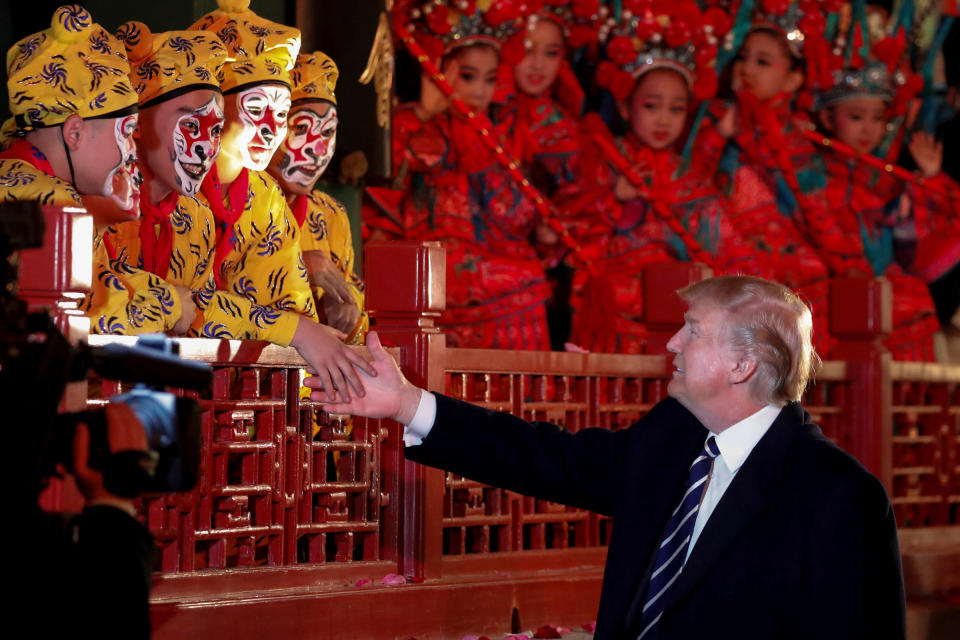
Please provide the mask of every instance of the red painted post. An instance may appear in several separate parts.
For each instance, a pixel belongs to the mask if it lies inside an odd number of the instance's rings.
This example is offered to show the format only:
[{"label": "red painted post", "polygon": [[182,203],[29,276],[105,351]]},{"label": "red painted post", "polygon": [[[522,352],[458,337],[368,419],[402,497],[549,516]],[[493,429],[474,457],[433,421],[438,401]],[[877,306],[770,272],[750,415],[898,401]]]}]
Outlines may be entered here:
[{"label": "red painted post", "polygon": [[[387,346],[399,347],[400,365],[407,378],[415,384],[428,389],[441,391],[445,388],[443,364],[445,340],[435,323],[445,307],[445,250],[439,242],[373,242],[366,246],[364,272],[367,283],[367,304],[373,327]],[[404,575],[420,578],[439,577],[442,549],[442,516],[443,472],[401,459],[402,522],[400,529],[400,569]]]},{"label": "red painted post", "polygon": [[[93,266],[92,252],[94,227],[92,217],[81,207],[41,207],[45,223],[44,238],[42,247],[20,251],[18,294],[27,304],[29,312],[48,311],[61,331],[71,343],[85,342],[89,333],[89,319],[77,308],[78,302],[91,287]],[[72,477],[65,480],[53,478],[40,497],[40,504],[45,509],[53,511],[79,511],[83,503]],[[81,381],[67,384],[61,403],[61,411],[78,411],[87,408],[87,382]]]},{"label": "red painted post", "polygon": [[847,361],[848,376],[852,381],[849,431],[850,453],[856,457],[883,482],[888,492],[892,494],[892,404],[891,357],[883,342],[892,329],[892,290],[889,282],[883,278],[853,277],[838,277],[831,280],[829,301],[830,331],[838,342],[829,355],[830,359]]},{"label": "red painted post", "polygon": [[712,269],[700,263],[682,262],[665,262],[646,265],[642,271],[643,311],[644,323],[648,331],[648,337],[644,353],[654,355],[662,355],[666,353],[666,345],[672,336],[683,324],[683,315],[686,311],[686,307],[675,291],[689,284],[711,277]]}]

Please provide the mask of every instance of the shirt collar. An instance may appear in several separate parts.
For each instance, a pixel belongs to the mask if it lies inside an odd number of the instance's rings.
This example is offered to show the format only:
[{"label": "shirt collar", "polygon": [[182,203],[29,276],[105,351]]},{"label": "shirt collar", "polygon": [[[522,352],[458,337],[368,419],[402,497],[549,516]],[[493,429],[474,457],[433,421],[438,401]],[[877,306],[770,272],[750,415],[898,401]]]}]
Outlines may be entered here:
[{"label": "shirt collar", "polygon": [[757,443],[767,431],[781,412],[782,408],[772,405],[768,405],[760,410],[726,429],[716,436],[716,442],[720,453],[720,457],[731,473],[736,472],[743,463]]}]

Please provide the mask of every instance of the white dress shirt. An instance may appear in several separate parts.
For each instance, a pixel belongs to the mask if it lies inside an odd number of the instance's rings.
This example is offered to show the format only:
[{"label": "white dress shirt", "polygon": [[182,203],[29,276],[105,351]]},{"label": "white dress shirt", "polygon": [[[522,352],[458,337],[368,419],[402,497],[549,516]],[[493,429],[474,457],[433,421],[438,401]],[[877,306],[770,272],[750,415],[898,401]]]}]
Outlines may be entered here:
[{"label": "white dress shirt", "polygon": [[686,557],[688,559],[691,551],[709,518],[736,474],[754,447],[770,427],[782,409],[770,404],[759,411],[731,426],[714,437],[720,453],[714,460],[708,482],[700,504]]},{"label": "white dress shirt", "polygon": [[[709,518],[736,474],[754,447],[770,427],[782,409],[773,405],[768,405],[757,412],[724,430],[715,437],[720,454],[714,461],[706,488],[699,507],[691,540],[688,546],[686,558],[689,558],[690,553]],[[405,425],[403,439],[406,446],[420,445],[432,428],[436,417],[436,398],[432,393],[422,390],[417,410],[409,425]]]}]

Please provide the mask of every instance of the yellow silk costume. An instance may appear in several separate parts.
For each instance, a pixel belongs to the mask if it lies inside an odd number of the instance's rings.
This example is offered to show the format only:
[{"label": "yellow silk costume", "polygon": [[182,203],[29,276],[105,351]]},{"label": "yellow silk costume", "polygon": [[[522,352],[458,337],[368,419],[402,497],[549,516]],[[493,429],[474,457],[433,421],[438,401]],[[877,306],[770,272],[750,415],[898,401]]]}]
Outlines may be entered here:
[{"label": "yellow silk costume", "polygon": [[[180,301],[173,288],[155,275],[109,260],[101,237],[97,235],[94,240],[94,278],[91,290],[78,306],[91,320],[92,333],[131,334],[168,331],[176,324],[182,313]],[[44,172],[24,160],[0,159],[0,201],[36,201],[46,205],[83,207],[79,196],[73,187],[66,182]]]},{"label": "yellow silk costume", "polygon": [[[361,313],[360,319],[347,338],[347,342],[353,344],[362,343],[365,335],[369,328],[369,318],[364,306],[364,284],[354,271],[354,263],[355,257],[348,215],[345,206],[330,195],[319,191],[314,191],[304,197],[306,201],[306,213],[301,229],[300,245],[303,251],[320,250],[327,254],[343,275]],[[324,293],[322,287],[313,287],[317,301],[321,299]]]}]

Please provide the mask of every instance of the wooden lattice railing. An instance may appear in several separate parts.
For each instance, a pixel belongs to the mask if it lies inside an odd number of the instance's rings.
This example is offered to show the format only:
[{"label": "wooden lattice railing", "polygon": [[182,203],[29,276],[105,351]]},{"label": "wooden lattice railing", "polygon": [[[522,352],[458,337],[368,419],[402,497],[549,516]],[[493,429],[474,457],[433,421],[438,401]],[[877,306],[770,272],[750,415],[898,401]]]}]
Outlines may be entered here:
[{"label": "wooden lattice railing", "polygon": [[[156,637],[202,636],[239,638],[278,635],[306,637],[441,637],[506,630],[518,610],[525,625],[587,622],[595,610],[610,523],[605,517],[499,490],[404,460],[400,424],[328,415],[300,394],[304,364],[295,351],[261,343],[180,339],[181,356],[211,363],[216,371],[213,389],[203,397],[203,455],[200,481],[193,493],[144,497],[140,512],[162,548],[153,592]],[[371,246],[367,258],[368,302],[378,330],[413,383],[529,419],[550,421],[574,431],[589,426],[625,428],[665,396],[669,362],[662,345],[681,322],[681,306],[671,291],[706,272],[690,265],[662,266],[645,279],[652,310],[649,355],[632,356],[448,349],[434,323],[443,308],[443,248],[430,242]],[[960,497],[960,366],[892,363],[880,343],[889,325],[888,285],[880,280],[845,279],[833,283],[832,330],[842,343],[806,395],[805,406],[825,432],[881,478],[891,494],[901,527],[957,526]],[[57,247],[23,253],[27,270],[55,269],[49,280],[33,277],[23,294],[40,305],[54,303],[62,326],[77,330],[71,301],[76,298],[69,260],[56,259]],[[96,405],[125,387],[118,381],[98,381],[80,395]],[[381,586],[386,574],[406,575],[406,586]],[[52,216],[61,237],[76,218]],[[67,492],[47,500],[62,507]],[[94,337],[92,343],[134,339]]]}]

